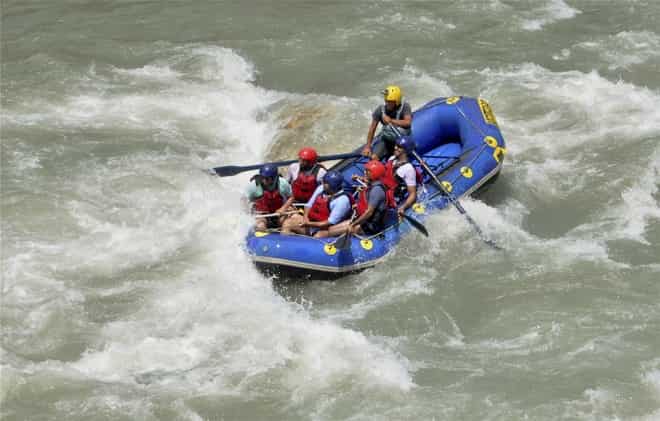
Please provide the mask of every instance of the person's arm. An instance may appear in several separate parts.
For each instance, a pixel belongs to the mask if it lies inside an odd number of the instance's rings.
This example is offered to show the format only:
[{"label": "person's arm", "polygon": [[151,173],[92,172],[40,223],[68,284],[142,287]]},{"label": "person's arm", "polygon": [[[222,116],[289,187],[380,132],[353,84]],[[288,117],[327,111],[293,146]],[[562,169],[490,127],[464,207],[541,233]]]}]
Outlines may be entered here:
[{"label": "person's arm", "polygon": [[292,197],[292,190],[290,184],[282,177],[280,177],[278,181],[279,183],[279,190],[281,195],[287,200],[291,197]]},{"label": "person's arm", "polygon": [[412,122],[412,116],[411,114],[407,114],[401,119],[390,119],[390,123],[403,128],[409,128]]},{"label": "person's arm", "polygon": [[358,227],[364,222],[368,220],[373,214],[375,211],[375,207],[369,206],[368,206],[367,210],[360,216],[349,224],[349,229],[354,229],[352,228]]},{"label": "person's arm", "polygon": [[343,196],[338,198],[331,203],[331,207],[330,214],[327,220],[323,221],[313,222],[309,222],[306,226],[315,227],[324,230],[343,221],[342,219],[351,209],[350,198]]},{"label": "person's arm", "polygon": [[327,169],[323,166],[320,164],[318,164],[320,167],[317,174],[317,186],[321,186],[323,183],[323,179],[327,172]]},{"label": "person's arm", "polygon": [[294,198],[293,196],[289,196],[284,203],[276,212],[278,213],[282,213],[286,211],[291,207],[292,207],[294,202]]},{"label": "person's arm", "polygon": [[291,185],[293,181],[293,176],[297,171],[298,163],[292,163],[287,169],[287,175],[283,178],[287,183],[289,187],[289,196],[281,208],[278,209],[277,212],[280,213],[284,212],[292,206],[294,202],[294,198],[291,192]]},{"label": "person's arm", "polygon": [[403,113],[403,118],[399,119],[395,119],[389,118],[389,124],[393,124],[399,127],[406,128],[410,128],[412,121],[412,115],[410,106],[405,102]]},{"label": "person's arm", "polygon": [[406,164],[397,169],[397,175],[403,179],[406,185],[408,196],[404,202],[404,203],[399,206],[397,212],[400,216],[403,215],[404,211],[415,203],[416,199],[417,182],[416,177],[416,172],[413,165],[407,162]]},{"label": "person's arm", "polygon": [[252,210],[252,203],[257,199],[258,195],[258,187],[254,181],[250,181],[250,183],[244,193],[241,199],[241,203],[244,209],[248,212]]},{"label": "person's arm", "polygon": [[309,213],[313,205],[316,200],[317,196],[323,192],[323,185],[318,186],[310,198],[304,206],[303,221],[300,226],[313,226],[309,220]]},{"label": "person's arm", "polygon": [[363,149],[362,154],[366,156],[370,156],[371,154],[371,147],[373,139],[374,138],[376,129],[379,122],[374,119],[373,118],[368,131],[366,144],[364,148]]},{"label": "person's arm", "polygon": [[415,203],[416,199],[416,186],[407,186],[408,196],[404,203],[398,208],[397,213],[401,216],[402,216],[406,209],[410,207]]},{"label": "person's arm", "polygon": [[289,209],[292,204],[294,200],[292,193],[291,186],[285,178],[281,177],[278,179],[279,185],[279,189],[280,193],[285,199],[284,204],[280,208],[276,210],[276,213],[283,213]]}]

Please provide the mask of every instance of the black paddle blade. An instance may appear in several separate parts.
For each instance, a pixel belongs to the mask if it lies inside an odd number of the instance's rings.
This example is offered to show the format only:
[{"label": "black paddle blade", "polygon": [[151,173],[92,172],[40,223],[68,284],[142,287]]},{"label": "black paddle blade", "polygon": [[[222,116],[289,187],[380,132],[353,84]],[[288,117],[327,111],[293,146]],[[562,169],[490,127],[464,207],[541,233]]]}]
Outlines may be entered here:
[{"label": "black paddle blade", "polygon": [[416,229],[421,232],[424,236],[428,237],[429,235],[428,231],[424,225],[420,222],[414,218],[406,214],[403,214],[403,217]]},{"label": "black paddle blade", "polygon": [[241,166],[236,166],[232,165],[228,166],[216,167],[208,171],[220,177],[224,177],[233,176],[240,173],[261,168],[261,165]]},{"label": "black paddle blade", "polygon": [[343,234],[337,238],[333,244],[337,250],[344,250],[348,248],[350,246],[351,242],[351,235],[345,234]]}]

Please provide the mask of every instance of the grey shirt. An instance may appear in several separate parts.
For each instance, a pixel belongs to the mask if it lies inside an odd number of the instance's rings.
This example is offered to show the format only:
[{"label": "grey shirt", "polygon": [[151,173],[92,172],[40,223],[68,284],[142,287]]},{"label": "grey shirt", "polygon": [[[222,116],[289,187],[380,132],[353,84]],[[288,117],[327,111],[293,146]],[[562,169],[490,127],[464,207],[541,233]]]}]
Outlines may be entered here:
[{"label": "grey shirt", "polygon": [[[386,205],[386,200],[385,191],[381,182],[374,182],[367,195],[367,200],[369,207],[373,207],[377,211],[381,211],[385,209]],[[380,185],[380,188],[375,186]]]},{"label": "grey shirt", "polygon": [[[406,115],[412,114],[411,107],[408,102],[404,102],[401,110],[400,115],[397,116],[399,108],[399,106],[392,111],[385,111],[387,115],[391,118],[396,119],[402,119]],[[384,105],[380,105],[373,111],[372,116],[373,120],[378,121],[383,125],[382,118],[382,114],[385,107]]]}]

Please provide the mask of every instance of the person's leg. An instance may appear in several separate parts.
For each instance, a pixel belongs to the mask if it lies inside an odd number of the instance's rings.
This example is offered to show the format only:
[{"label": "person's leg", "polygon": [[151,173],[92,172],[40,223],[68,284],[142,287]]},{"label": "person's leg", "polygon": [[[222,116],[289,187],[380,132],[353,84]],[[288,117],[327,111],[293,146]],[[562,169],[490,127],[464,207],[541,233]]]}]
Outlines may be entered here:
[{"label": "person's leg", "polygon": [[[326,236],[333,237],[339,236],[345,233],[346,231],[346,225],[342,226],[343,222],[338,224],[330,226],[326,232]],[[343,221],[349,223],[351,222],[349,221]]]},{"label": "person's leg", "polygon": [[346,232],[351,221],[350,220],[346,220],[330,227],[331,231],[339,233],[335,235],[340,235]]},{"label": "person's leg", "polygon": [[304,220],[302,215],[298,214],[294,214],[287,218],[284,222],[281,233],[285,235],[289,235],[293,233],[307,235],[307,228],[300,226]]},{"label": "person's leg", "polygon": [[318,238],[324,238],[328,237],[328,230],[318,230],[313,236],[313,237]]},{"label": "person's leg", "polygon": [[383,160],[381,159],[388,158],[393,155],[394,151],[394,147],[396,143],[396,137],[388,132],[381,132],[375,140],[374,142],[374,146],[372,150],[372,159]]}]

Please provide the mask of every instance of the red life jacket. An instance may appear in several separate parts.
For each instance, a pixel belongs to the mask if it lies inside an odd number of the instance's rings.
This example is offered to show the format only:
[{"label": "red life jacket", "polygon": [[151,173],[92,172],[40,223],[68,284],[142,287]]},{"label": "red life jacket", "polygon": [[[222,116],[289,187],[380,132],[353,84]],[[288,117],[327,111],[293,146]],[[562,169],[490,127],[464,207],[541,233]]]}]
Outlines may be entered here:
[{"label": "red life jacket", "polygon": [[385,165],[385,174],[381,181],[386,188],[390,190],[396,189],[404,181],[396,174],[396,170],[403,164],[394,165],[394,160],[388,160]]},{"label": "red life jacket", "polygon": [[292,193],[296,202],[307,202],[312,196],[318,185],[317,176],[321,166],[316,163],[311,170],[303,171],[300,167],[297,177],[292,184]]},{"label": "red life jacket", "polygon": [[344,195],[348,197],[352,207],[354,201],[352,196],[342,191],[341,191],[331,196],[327,195],[324,193],[318,195],[309,211],[308,216],[311,221],[316,221],[318,222],[325,221],[329,218],[330,214],[330,205],[332,201]]},{"label": "red life jacket", "polygon": [[262,188],[263,192],[261,197],[254,201],[253,207],[256,212],[261,213],[275,213],[284,203],[284,199],[281,194],[279,188],[279,176],[273,187],[268,189],[264,186],[259,175],[252,179]]},{"label": "red life jacket", "polygon": [[[405,180],[396,173],[396,169],[410,162],[406,162],[394,164],[394,160],[388,160],[385,166],[386,172],[381,182],[387,187],[386,193],[389,197],[387,198],[392,201],[402,201],[407,194],[407,187]],[[423,184],[423,177],[421,171],[417,168],[413,166],[415,170],[417,184]]]},{"label": "red life jacket", "polygon": [[396,208],[396,203],[390,195],[388,195],[388,188],[384,184],[380,183],[375,183],[363,190],[359,193],[357,205],[356,210],[358,217],[365,213],[368,208],[368,195],[372,188],[377,187],[384,189],[386,200],[386,208],[383,210],[379,210],[377,208],[371,218],[371,220],[377,221],[381,219],[384,215],[388,207],[389,208]]}]

